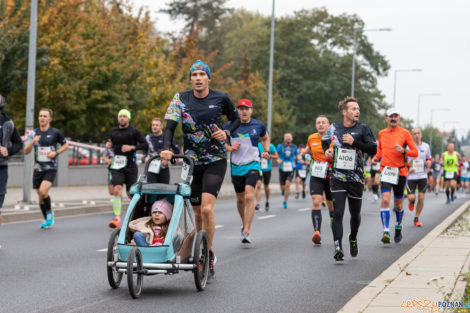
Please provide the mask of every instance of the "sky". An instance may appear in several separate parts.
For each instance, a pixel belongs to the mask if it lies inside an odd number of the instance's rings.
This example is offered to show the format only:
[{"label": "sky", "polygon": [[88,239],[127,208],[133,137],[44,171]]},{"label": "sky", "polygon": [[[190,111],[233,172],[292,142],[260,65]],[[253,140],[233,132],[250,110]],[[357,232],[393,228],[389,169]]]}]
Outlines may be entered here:
[{"label": "sky", "polygon": [[[470,10],[470,1],[466,0],[406,0],[354,0],[276,0],[275,13],[277,17],[291,14],[297,10],[325,7],[332,14],[338,15],[343,13],[356,14],[365,22],[365,29],[392,28],[392,32],[367,32],[366,35],[376,50],[386,57],[391,66],[387,76],[378,79],[378,88],[385,94],[387,103],[392,104],[394,92],[394,78],[396,73],[396,96],[395,103],[402,116],[417,121],[418,111],[418,101],[420,100],[419,126],[431,124],[431,114],[433,110],[433,125],[441,130],[449,131],[455,128],[459,137],[470,131],[470,104],[466,103],[467,99],[466,88],[470,89],[468,76],[470,72],[469,52],[470,48],[470,20],[467,15]],[[156,20],[156,26],[159,31],[179,31],[184,23],[180,21],[171,21],[166,14],[158,13],[169,1],[161,0],[132,0],[136,7],[146,6]],[[229,0],[228,7],[241,8],[271,16],[272,0]],[[395,70],[421,69],[421,72],[396,72]],[[428,94],[440,94],[432,97]],[[444,109],[447,111],[439,111],[434,109]]]}]

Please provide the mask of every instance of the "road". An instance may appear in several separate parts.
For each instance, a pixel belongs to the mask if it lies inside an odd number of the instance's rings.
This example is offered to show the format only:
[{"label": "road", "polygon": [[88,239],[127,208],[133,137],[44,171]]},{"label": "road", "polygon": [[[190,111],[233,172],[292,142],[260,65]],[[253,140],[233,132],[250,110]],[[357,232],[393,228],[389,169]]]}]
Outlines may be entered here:
[{"label": "road", "polygon": [[[346,258],[342,263],[334,263],[332,235],[328,225],[327,211],[323,209],[323,245],[314,247],[311,241],[312,231],[309,199],[290,200],[289,209],[281,209],[281,197],[274,197],[271,202],[272,210],[268,213],[260,212],[256,214],[252,231],[254,242],[251,248],[244,248],[239,242],[240,222],[234,200],[217,201],[216,210],[216,222],[217,226],[214,250],[218,258],[215,281],[202,292],[197,292],[194,283],[192,273],[186,272],[171,276],[154,276],[144,277],[143,293],[140,299],[132,300],[128,292],[125,277],[119,289],[113,290],[108,286],[105,269],[106,247],[110,231],[106,226],[110,216],[106,214],[88,215],[56,219],[54,228],[47,230],[39,230],[39,222],[26,222],[3,225],[0,229],[0,312],[225,312],[336,312],[353,296],[403,254],[466,200],[461,195],[452,205],[445,205],[445,196],[428,194],[422,218],[425,227],[419,228],[412,226],[412,214],[406,209],[402,243],[385,246],[380,242],[381,228],[379,213],[379,204],[369,202],[370,194],[366,194],[362,214],[362,224],[358,235],[359,255],[353,260],[349,255],[348,244],[344,242]],[[345,217],[345,235],[349,230],[349,213]]]}]

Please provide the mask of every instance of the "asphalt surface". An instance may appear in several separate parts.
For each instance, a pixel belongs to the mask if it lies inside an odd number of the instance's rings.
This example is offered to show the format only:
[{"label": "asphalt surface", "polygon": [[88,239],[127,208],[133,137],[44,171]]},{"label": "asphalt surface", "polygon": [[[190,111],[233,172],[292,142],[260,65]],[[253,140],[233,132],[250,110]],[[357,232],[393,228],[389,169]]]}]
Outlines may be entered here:
[{"label": "asphalt surface", "polygon": [[[7,224],[0,227],[0,312],[236,312],[336,312],[353,296],[403,254],[466,200],[461,195],[452,205],[445,205],[445,196],[428,194],[421,220],[425,226],[421,228],[412,227],[413,214],[406,209],[403,232],[404,237],[401,243],[384,246],[380,241],[382,231],[379,214],[379,204],[370,203],[370,194],[366,194],[362,214],[362,224],[358,235],[359,255],[353,260],[349,255],[349,244],[344,240],[345,262],[337,263],[333,260],[333,242],[326,209],[323,209],[323,245],[315,246],[311,243],[312,231],[310,199],[291,199],[287,210],[281,208],[281,197],[274,197],[271,201],[271,209],[268,213],[256,212],[252,233],[254,242],[250,248],[243,247],[240,242],[240,221],[234,200],[218,200],[216,207],[216,231],[214,249],[218,259],[216,266],[216,279],[202,292],[196,291],[192,273],[186,272],[170,276],[145,276],[141,299],[133,300],[128,293],[125,276],[119,289],[113,290],[109,287],[106,276],[106,245],[111,232],[106,226],[110,218],[109,214],[102,214],[57,218],[53,229],[41,230],[37,221]],[[345,213],[344,235],[349,233],[349,213]],[[390,224],[394,225],[395,218],[393,214]]]}]

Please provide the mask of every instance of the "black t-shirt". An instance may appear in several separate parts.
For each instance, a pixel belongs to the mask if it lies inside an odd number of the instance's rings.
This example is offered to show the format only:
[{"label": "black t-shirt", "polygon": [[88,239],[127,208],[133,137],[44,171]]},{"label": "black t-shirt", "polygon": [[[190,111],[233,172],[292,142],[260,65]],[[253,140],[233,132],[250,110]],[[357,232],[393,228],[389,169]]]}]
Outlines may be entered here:
[{"label": "black t-shirt", "polygon": [[226,158],[226,153],[225,142],[211,138],[212,133],[216,130],[215,126],[223,130],[222,119],[223,114],[231,121],[238,119],[238,114],[232,102],[226,93],[209,89],[209,94],[204,98],[196,98],[192,89],[175,95],[166,112],[165,119],[177,122],[182,122],[182,127],[184,135],[184,142],[185,154],[193,158],[196,165],[206,164]]},{"label": "black t-shirt", "polygon": [[64,145],[66,141],[62,133],[57,128],[50,127],[45,131],[43,131],[39,128],[34,129],[30,134],[28,138],[30,140],[37,136],[41,136],[40,140],[34,144],[35,159],[34,170],[41,172],[41,171],[52,170],[57,169],[57,156],[52,159],[46,158],[49,151],[57,151],[57,145]]},{"label": "black t-shirt", "polygon": [[[153,156],[160,152],[162,149],[163,151],[164,143],[164,139],[163,132],[160,136],[156,136],[152,133],[153,134],[147,134],[145,138],[148,144],[148,155]],[[173,151],[175,154],[179,154],[179,147],[173,139],[171,147]]]},{"label": "black t-shirt", "polygon": [[[147,143],[143,135],[139,130],[132,126],[128,126],[127,128],[123,128],[115,127],[111,129],[110,136],[114,152],[114,157],[113,162],[116,160],[116,156],[124,156],[127,158],[126,167],[135,166],[135,155],[137,150],[147,151],[148,147]],[[133,145],[137,149],[125,152],[121,150],[123,145]]]}]

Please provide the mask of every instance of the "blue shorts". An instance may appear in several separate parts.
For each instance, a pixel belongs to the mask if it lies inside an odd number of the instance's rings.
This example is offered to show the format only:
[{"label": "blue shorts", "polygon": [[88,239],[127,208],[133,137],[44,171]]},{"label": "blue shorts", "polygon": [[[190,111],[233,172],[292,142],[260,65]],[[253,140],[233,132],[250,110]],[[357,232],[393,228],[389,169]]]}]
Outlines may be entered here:
[{"label": "blue shorts", "polygon": [[461,177],[461,182],[469,182],[470,181],[470,177]]}]

